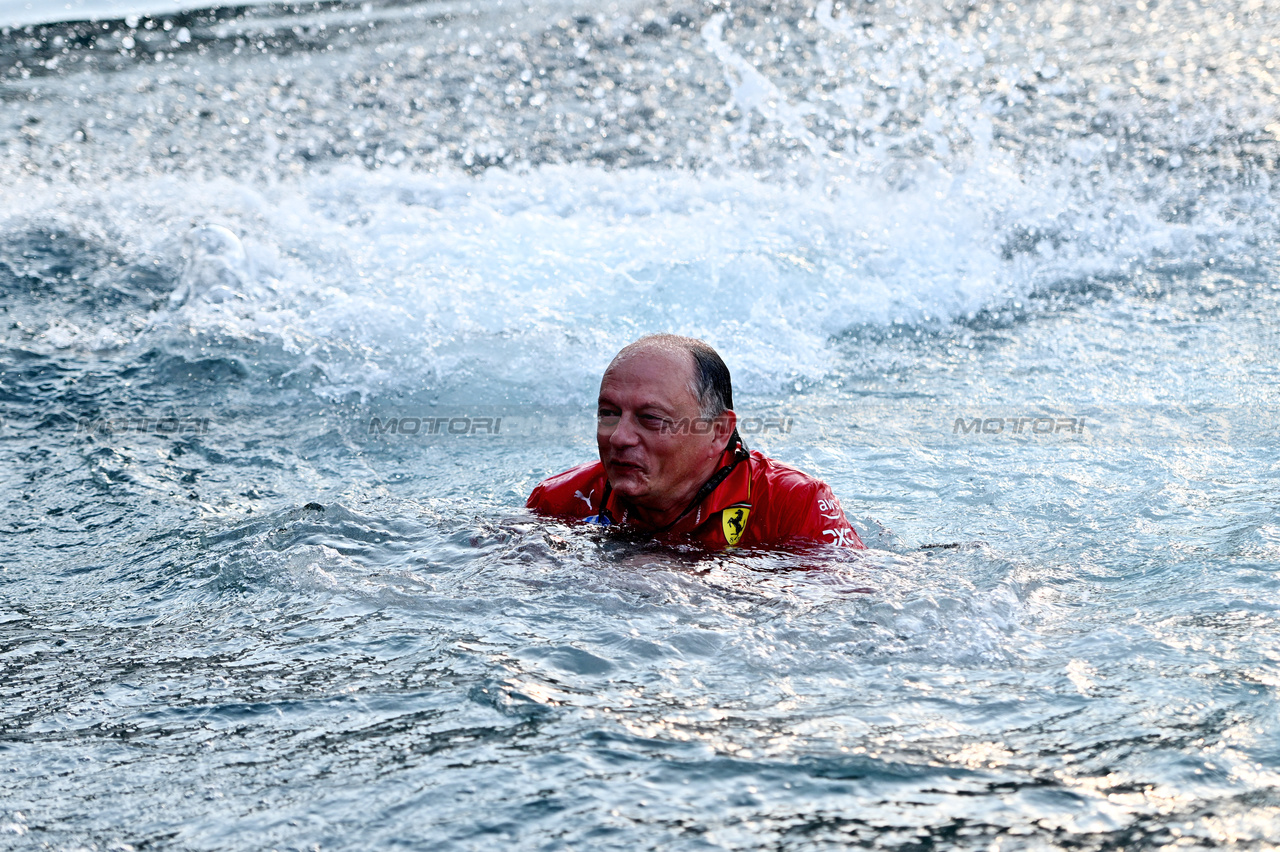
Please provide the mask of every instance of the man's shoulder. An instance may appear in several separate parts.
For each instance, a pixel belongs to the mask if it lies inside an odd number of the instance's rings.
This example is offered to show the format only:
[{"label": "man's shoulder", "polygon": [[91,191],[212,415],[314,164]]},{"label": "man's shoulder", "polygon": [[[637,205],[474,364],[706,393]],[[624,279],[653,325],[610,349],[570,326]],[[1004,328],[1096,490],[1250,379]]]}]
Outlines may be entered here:
[{"label": "man's shoulder", "polygon": [[544,479],[538,487],[549,489],[555,489],[565,487],[570,484],[589,480],[603,476],[603,465],[597,460],[581,464]]},{"label": "man's shoulder", "polygon": [[814,492],[827,489],[826,483],[822,480],[781,461],[768,457],[757,451],[752,451],[751,455],[754,469],[754,479],[765,482],[771,492]]},{"label": "man's shoulder", "polygon": [[604,485],[603,465],[597,461],[582,464],[547,478],[536,486],[527,501],[526,507],[543,513],[560,515],[575,514],[590,514],[599,495],[591,493]]},{"label": "man's shoulder", "polygon": [[787,464],[753,452],[753,485],[760,490],[753,494],[753,501],[761,512],[762,528],[759,533],[766,540],[778,542],[798,538],[859,548],[863,546],[856,532],[847,521],[839,502],[826,482]]}]

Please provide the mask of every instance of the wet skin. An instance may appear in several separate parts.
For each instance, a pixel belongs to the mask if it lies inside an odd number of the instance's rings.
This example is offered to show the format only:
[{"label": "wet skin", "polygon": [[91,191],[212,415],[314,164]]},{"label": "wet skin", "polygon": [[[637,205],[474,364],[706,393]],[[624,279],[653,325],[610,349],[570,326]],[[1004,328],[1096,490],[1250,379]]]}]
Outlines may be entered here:
[{"label": "wet skin", "polygon": [[729,410],[709,423],[701,418],[700,406],[691,388],[694,365],[693,357],[685,351],[653,345],[622,352],[608,367],[602,379],[598,405],[597,445],[608,483],[627,508],[631,520],[655,529],[674,522],[702,485],[718,470],[720,456],[736,423],[736,415]]}]

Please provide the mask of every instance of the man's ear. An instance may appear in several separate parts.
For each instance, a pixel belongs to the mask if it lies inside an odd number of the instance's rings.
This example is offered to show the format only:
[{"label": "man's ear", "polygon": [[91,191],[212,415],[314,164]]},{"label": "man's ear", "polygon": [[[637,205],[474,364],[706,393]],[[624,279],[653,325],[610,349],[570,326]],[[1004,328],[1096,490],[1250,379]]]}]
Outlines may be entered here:
[{"label": "man's ear", "polygon": [[714,443],[719,452],[723,450],[736,427],[737,420],[736,413],[732,410],[727,410],[713,420]]}]

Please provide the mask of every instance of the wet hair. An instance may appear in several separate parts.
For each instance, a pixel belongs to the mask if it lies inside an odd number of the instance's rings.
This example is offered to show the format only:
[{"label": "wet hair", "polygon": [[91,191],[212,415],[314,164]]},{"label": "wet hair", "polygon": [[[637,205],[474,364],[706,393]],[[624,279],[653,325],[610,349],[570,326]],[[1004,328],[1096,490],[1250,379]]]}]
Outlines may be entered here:
[{"label": "wet hair", "polygon": [[733,407],[730,371],[715,349],[703,341],[693,338],[664,333],[645,336],[623,348],[615,357],[615,361],[624,354],[638,348],[651,346],[687,352],[693,358],[694,368],[689,385],[690,390],[699,403],[701,416],[708,419],[717,417]]}]

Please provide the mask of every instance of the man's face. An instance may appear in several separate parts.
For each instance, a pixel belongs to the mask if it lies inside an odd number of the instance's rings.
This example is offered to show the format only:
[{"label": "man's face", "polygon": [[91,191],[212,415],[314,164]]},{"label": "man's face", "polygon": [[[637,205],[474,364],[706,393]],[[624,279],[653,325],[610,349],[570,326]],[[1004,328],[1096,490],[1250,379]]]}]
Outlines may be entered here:
[{"label": "man's face", "polygon": [[615,492],[636,506],[656,512],[683,510],[703,483],[713,474],[732,427],[725,427],[732,414],[709,423],[701,419],[700,407],[690,387],[695,363],[688,352],[646,346],[615,359],[602,378],[598,407],[597,444],[607,479]]}]

